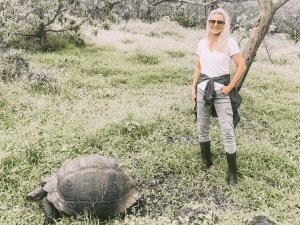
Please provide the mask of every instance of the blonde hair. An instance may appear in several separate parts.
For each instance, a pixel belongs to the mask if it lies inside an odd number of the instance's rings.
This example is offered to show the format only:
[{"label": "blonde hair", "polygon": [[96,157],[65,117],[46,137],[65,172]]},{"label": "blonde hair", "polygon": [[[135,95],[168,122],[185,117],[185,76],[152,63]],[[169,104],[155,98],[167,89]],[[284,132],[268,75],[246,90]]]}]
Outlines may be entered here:
[{"label": "blonde hair", "polygon": [[208,41],[209,43],[212,35],[210,31],[209,20],[210,20],[212,15],[217,14],[223,15],[225,24],[224,25],[223,31],[221,32],[217,42],[214,48],[214,50],[218,51],[219,52],[223,52],[227,50],[229,37],[230,37],[230,20],[229,16],[226,11],[221,8],[217,8],[217,9],[211,11],[209,15],[207,20],[206,33]]}]

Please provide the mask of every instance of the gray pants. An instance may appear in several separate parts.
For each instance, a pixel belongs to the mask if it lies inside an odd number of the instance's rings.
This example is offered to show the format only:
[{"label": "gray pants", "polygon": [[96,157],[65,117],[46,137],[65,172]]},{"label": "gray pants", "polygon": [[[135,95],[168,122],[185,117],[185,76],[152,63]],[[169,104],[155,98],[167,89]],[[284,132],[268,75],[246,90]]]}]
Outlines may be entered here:
[{"label": "gray pants", "polygon": [[[233,114],[230,97],[224,94],[220,91],[216,91],[216,96],[214,102],[214,106],[218,116],[218,120],[221,127],[225,151],[232,154],[236,151],[236,145],[234,129],[233,122]],[[205,142],[210,141],[210,134],[209,136],[211,112],[210,109],[204,106],[204,102],[203,97],[204,91],[198,88],[197,89],[197,122],[199,133],[199,142]]]}]

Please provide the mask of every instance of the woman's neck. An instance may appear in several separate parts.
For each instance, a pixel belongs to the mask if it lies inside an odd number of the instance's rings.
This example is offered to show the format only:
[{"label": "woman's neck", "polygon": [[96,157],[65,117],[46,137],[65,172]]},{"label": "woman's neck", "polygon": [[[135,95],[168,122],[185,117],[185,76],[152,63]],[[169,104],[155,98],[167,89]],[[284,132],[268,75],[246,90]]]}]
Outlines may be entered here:
[{"label": "woman's neck", "polygon": [[215,47],[217,43],[219,36],[220,35],[211,35],[209,41],[209,46],[212,51]]},{"label": "woman's neck", "polygon": [[210,41],[212,41],[217,42],[220,35],[221,34],[211,34],[210,37]]}]

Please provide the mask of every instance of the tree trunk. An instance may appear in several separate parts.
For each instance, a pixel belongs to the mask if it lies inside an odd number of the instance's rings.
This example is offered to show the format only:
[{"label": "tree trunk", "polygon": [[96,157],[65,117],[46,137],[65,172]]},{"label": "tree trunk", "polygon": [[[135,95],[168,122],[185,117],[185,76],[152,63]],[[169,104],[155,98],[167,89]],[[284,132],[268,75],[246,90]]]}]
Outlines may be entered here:
[{"label": "tree trunk", "polygon": [[46,27],[44,23],[45,22],[41,22],[39,25],[38,29],[36,34],[39,39],[40,43],[44,43],[43,44],[47,42],[47,36]]},{"label": "tree trunk", "polygon": [[236,86],[238,90],[238,92],[241,88],[248,72],[256,55],[256,53],[259,47],[268,31],[270,25],[272,21],[274,15],[277,10],[289,0],[259,0],[260,10],[259,18],[257,24],[255,28],[243,49],[242,54],[245,60],[247,68],[246,70],[238,82]]}]

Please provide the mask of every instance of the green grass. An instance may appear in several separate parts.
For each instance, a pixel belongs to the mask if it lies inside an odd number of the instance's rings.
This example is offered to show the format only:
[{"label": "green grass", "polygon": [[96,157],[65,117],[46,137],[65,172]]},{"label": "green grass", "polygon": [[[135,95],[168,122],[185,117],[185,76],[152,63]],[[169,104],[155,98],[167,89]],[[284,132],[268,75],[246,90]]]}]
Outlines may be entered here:
[{"label": "green grass", "polygon": [[[43,214],[37,203],[25,201],[26,194],[38,185],[42,178],[53,174],[65,160],[85,154],[96,154],[105,155],[117,161],[124,170],[134,178],[143,197],[143,207],[133,209],[133,213],[108,220],[103,224],[189,224],[214,224],[231,225],[248,224],[255,216],[264,215],[277,224],[282,225],[299,224],[300,189],[300,163],[299,152],[300,136],[299,93],[300,83],[296,75],[299,71],[295,58],[289,57],[294,52],[287,52],[279,57],[284,58],[288,62],[282,63],[272,63],[267,60],[264,48],[259,50],[257,59],[252,66],[241,91],[243,101],[240,111],[242,119],[236,130],[239,180],[239,185],[230,188],[226,183],[227,165],[220,130],[217,120],[213,118],[211,127],[213,160],[214,166],[206,173],[201,171],[197,130],[194,120],[191,97],[191,86],[197,42],[203,31],[180,28],[171,23],[169,27],[165,23],[149,25],[140,23],[126,25],[130,32],[124,37],[123,31],[104,31],[86,47],[72,47],[52,53],[26,53],[31,71],[42,72],[49,81],[43,83],[38,79],[27,80],[21,79],[11,82],[0,82],[0,224],[43,224]],[[85,215],[74,218],[64,218],[56,224],[102,224],[102,222]],[[272,49],[274,57],[283,50],[278,46]],[[282,46],[294,45],[287,40]],[[160,34],[149,37],[150,32]],[[136,40],[130,43],[124,40]],[[299,50],[299,45],[293,47]]]}]

